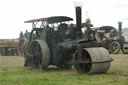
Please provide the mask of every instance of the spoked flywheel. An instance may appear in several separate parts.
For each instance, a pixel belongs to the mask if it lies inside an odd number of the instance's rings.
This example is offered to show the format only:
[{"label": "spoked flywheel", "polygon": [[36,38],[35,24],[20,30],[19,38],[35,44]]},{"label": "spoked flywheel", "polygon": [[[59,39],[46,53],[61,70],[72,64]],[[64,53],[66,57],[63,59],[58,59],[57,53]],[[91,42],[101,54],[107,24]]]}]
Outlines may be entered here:
[{"label": "spoked flywheel", "polygon": [[108,70],[110,66],[110,61],[113,59],[111,59],[109,54],[107,50],[103,48],[99,47],[95,48],[84,48],[82,52],[81,53],[80,55],[78,52],[76,52],[73,60],[74,66],[77,72],[81,74],[89,74],[100,73],[104,73],[108,71],[106,70]]},{"label": "spoked flywheel", "polygon": [[118,54],[120,51],[121,47],[119,42],[117,41],[113,41],[110,45],[109,49],[110,47],[110,53],[114,54]]},{"label": "spoked flywheel", "polygon": [[29,54],[31,55],[30,58],[31,56],[30,60],[30,64],[32,68],[36,69],[40,68],[44,69],[48,69],[47,68],[49,64],[49,50],[47,45],[46,42],[45,42],[42,40],[36,40],[38,41],[33,41],[30,46],[29,49]]},{"label": "spoked flywheel", "polygon": [[33,69],[34,68],[40,68],[40,67],[42,63],[42,51],[39,43],[35,41],[36,42],[34,42],[30,45],[29,52],[30,53],[32,58],[31,59],[31,63],[30,63]]}]

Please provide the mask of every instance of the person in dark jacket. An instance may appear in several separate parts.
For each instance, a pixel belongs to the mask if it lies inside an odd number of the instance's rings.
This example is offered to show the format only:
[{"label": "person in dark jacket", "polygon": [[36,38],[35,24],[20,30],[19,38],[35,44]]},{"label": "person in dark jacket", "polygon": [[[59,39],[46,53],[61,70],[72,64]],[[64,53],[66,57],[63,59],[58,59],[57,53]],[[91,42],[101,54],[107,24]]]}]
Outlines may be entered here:
[{"label": "person in dark jacket", "polygon": [[90,28],[94,26],[91,24],[91,20],[89,18],[86,20],[85,27],[86,27],[85,36],[86,37],[90,40],[92,38],[91,35],[93,34],[93,30]]}]

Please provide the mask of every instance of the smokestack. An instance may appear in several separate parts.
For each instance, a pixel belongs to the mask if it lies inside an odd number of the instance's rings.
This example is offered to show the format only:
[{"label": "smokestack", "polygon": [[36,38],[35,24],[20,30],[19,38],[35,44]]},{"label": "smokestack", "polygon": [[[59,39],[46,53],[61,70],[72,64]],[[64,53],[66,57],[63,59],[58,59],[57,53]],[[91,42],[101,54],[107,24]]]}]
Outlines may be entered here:
[{"label": "smokestack", "polygon": [[122,22],[118,22],[118,24],[120,35],[122,32]]},{"label": "smokestack", "polygon": [[81,12],[81,8],[82,7],[79,6],[75,7],[76,15],[76,25],[77,29],[76,27],[76,33],[81,33],[79,34],[83,33],[81,31],[81,19],[82,15]]}]

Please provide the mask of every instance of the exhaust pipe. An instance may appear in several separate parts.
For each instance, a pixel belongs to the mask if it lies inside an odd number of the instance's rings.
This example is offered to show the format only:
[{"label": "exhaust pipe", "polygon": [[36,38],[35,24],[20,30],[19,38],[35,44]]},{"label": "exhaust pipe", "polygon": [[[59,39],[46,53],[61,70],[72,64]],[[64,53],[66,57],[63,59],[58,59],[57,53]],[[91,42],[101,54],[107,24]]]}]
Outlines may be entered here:
[{"label": "exhaust pipe", "polygon": [[119,32],[121,35],[122,31],[122,22],[118,22]]},{"label": "exhaust pipe", "polygon": [[82,15],[81,12],[81,8],[82,7],[79,6],[75,7],[76,15],[76,34],[80,37],[82,32],[81,29],[81,19]]}]

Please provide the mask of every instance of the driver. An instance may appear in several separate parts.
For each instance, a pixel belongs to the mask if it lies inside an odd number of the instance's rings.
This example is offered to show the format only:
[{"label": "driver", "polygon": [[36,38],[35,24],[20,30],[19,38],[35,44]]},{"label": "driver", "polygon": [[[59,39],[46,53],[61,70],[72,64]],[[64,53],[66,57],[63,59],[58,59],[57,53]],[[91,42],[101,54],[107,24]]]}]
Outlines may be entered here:
[{"label": "driver", "polygon": [[93,27],[92,23],[91,25],[91,21],[88,17],[88,19],[86,19],[85,28],[86,26],[85,37],[88,37],[86,38],[90,39],[92,38],[91,34],[93,33],[93,29],[92,31],[90,27]]}]

